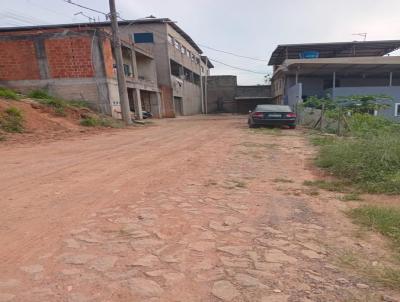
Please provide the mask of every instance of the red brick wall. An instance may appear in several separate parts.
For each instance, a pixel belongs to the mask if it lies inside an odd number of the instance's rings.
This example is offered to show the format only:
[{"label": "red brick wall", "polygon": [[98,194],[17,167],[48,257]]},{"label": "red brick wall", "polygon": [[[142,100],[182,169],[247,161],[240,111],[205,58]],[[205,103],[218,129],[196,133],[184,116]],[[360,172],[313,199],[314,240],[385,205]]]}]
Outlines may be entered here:
[{"label": "red brick wall", "polygon": [[89,37],[80,37],[78,38],[51,39],[45,41],[45,45],[49,68],[51,78],[68,78],[91,77],[95,76],[92,66],[92,58],[91,49],[92,39]]},{"label": "red brick wall", "polygon": [[40,79],[40,75],[35,53],[35,49],[33,41],[0,41],[0,80],[31,80]]}]

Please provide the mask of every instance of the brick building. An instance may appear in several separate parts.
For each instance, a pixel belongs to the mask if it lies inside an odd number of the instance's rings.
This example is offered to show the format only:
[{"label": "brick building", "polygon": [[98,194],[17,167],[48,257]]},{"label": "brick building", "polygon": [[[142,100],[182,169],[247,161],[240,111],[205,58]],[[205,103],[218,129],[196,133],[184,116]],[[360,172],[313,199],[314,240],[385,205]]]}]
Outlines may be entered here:
[{"label": "brick building", "polygon": [[[116,77],[115,62],[111,45],[111,37],[107,30],[97,27],[70,25],[58,25],[42,27],[4,28],[0,29],[0,85],[10,87],[24,92],[28,92],[35,89],[43,89],[48,90],[50,94],[67,99],[76,99],[87,100],[92,107],[103,113],[116,117],[120,116],[119,94]],[[123,47],[124,67],[131,110],[138,113],[141,108],[151,112],[157,117],[162,117],[162,107],[160,93],[157,83],[157,76],[154,58],[150,52],[139,47],[128,41],[123,41]]]}]

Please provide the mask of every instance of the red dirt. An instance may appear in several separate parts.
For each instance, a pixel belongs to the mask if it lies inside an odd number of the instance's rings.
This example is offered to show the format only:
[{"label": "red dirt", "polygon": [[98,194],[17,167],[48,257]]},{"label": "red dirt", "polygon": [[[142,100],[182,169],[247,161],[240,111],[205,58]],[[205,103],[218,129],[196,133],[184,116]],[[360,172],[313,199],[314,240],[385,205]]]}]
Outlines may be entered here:
[{"label": "red dirt", "polygon": [[385,240],[374,234],[361,239],[353,235],[357,229],[342,212],[349,205],[338,200],[335,193],[321,191],[319,196],[309,196],[303,182],[317,177],[309,161],[316,152],[307,142],[301,130],[285,130],[277,135],[263,130],[249,131],[242,118],[210,116],[155,121],[154,127],[121,130],[87,137],[0,149],[0,264],[0,301],[26,302],[45,301],[178,301],[187,302],[240,301],[281,302],[358,301],[381,301],[382,294],[398,298],[399,293],[371,281],[365,276],[337,265],[338,256],[349,250],[369,262],[384,263],[390,254],[383,248]]},{"label": "red dirt", "polygon": [[39,143],[50,140],[55,140],[69,138],[67,137],[81,136],[86,133],[96,133],[111,129],[99,129],[84,127],[79,124],[79,118],[80,120],[78,109],[76,110],[68,109],[66,117],[56,116],[52,110],[42,105],[39,109],[32,108],[32,104],[38,104],[34,101],[29,99],[24,99],[20,101],[8,100],[0,99],[0,112],[3,112],[7,108],[12,107],[16,107],[22,110],[24,118],[24,125],[25,129],[24,133],[2,133],[2,135],[6,137],[6,141],[0,141],[0,147],[10,145],[32,143]]}]

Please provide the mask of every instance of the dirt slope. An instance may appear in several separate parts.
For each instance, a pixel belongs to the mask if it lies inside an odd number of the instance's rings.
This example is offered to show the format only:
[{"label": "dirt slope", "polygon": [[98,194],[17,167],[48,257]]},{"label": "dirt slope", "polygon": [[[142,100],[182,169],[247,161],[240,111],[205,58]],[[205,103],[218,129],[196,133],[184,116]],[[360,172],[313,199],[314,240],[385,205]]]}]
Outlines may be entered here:
[{"label": "dirt slope", "polygon": [[2,135],[6,137],[6,141],[0,143],[0,147],[7,145],[19,143],[27,143],[42,142],[48,140],[64,139],[73,136],[80,136],[84,133],[91,132],[99,132],[99,129],[92,129],[78,125],[80,119],[78,110],[68,110],[66,117],[56,116],[52,110],[43,106],[39,106],[34,100],[29,99],[25,99],[18,101],[2,99],[0,97],[0,112],[1,112],[10,107],[16,107],[22,110],[25,122],[24,121],[25,132],[21,134],[19,133],[2,133]]}]

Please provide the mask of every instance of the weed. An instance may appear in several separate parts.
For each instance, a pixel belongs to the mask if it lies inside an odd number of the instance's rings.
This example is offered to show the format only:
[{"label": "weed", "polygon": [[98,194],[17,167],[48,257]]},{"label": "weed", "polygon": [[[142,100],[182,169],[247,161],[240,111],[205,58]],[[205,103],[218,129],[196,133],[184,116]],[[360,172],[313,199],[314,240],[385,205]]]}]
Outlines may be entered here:
[{"label": "weed", "polygon": [[18,94],[14,91],[10,89],[6,88],[0,87],[0,97],[8,99],[18,100],[19,98]]},{"label": "weed", "polygon": [[313,197],[318,196],[320,195],[320,194],[318,190],[314,189],[310,189],[310,190],[305,191],[306,194],[310,196],[315,196]]},{"label": "weed", "polygon": [[5,131],[8,132],[13,132],[22,133],[24,130],[24,119],[23,114],[21,110],[15,107],[10,107],[5,110],[3,114],[0,115],[0,128]]},{"label": "weed", "polygon": [[346,192],[347,188],[346,184],[344,182],[338,181],[329,181],[321,180],[317,180],[315,181],[305,181],[304,180],[303,185],[307,186],[316,187],[325,190],[333,192]]},{"label": "weed", "polygon": [[349,268],[355,271],[364,276],[373,282],[392,288],[400,289],[400,270],[393,266],[375,266],[370,264],[370,262],[363,260],[353,252],[349,251],[345,251],[337,256],[336,260],[338,265],[344,267]]},{"label": "weed", "polygon": [[39,88],[38,90],[34,90],[29,93],[28,96],[29,98],[40,99],[52,99],[53,97],[48,94],[45,90],[40,90]]},{"label": "weed", "polygon": [[290,179],[284,178],[275,178],[273,181],[273,182],[278,183],[293,183],[294,181]]},{"label": "weed", "polygon": [[310,138],[311,143],[315,146],[321,146],[330,145],[334,143],[337,139],[337,138],[331,135],[327,136],[328,135],[321,136],[323,135],[312,135]]},{"label": "weed", "polygon": [[88,117],[81,119],[80,123],[82,126],[91,127],[104,127],[115,128],[119,128],[123,127],[123,123],[119,121],[115,120],[111,118],[105,117],[92,116],[88,116]]},{"label": "weed", "polygon": [[349,212],[349,216],[354,220],[354,222],[370,229],[376,231],[390,239],[397,251],[400,251],[400,209],[396,208],[389,207],[367,206],[354,209]]},{"label": "weed", "polygon": [[359,194],[360,193],[356,193],[355,192],[347,194],[346,194],[338,198],[342,201],[361,201],[362,199]]}]

